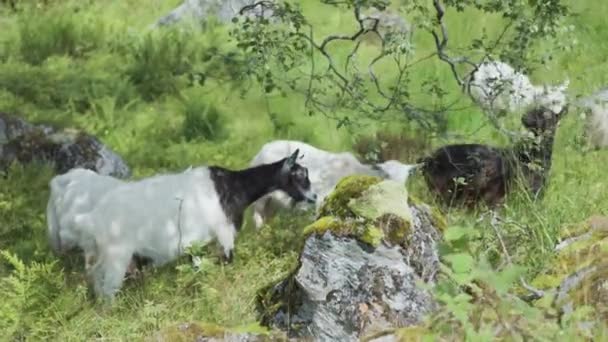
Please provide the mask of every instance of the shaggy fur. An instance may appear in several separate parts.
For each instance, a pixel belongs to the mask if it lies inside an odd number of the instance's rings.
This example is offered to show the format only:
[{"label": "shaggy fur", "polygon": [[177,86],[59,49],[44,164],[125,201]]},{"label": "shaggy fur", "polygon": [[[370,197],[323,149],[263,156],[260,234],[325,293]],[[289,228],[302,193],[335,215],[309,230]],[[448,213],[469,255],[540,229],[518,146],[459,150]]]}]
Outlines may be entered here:
[{"label": "shaggy fur", "polygon": [[592,147],[596,149],[608,147],[608,89],[602,89],[587,97],[580,100],[578,104],[587,114],[585,125],[585,134],[588,142]]},{"label": "shaggy fur", "polygon": [[285,191],[296,201],[308,200],[313,202],[316,198],[311,192],[306,168],[295,163],[299,152],[295,151],[292,155],[277,162],[239,171],[233,171],[218,167],[197,167],[179,174],[165,174],[119,185],[103,195],[93,210],[76,216],[75,222],[79,229],[93,238],[95,244],[88,244],[89,249],[93,246],[96,250],[84,252],[95,255],[96,264],[91,267],[90,273],[96,294],[112,299],[116,291],[120,289],[126,269],[133,255],[149,258],[154,266],[159,266],[171,261],[182,255],[187,247],[195,243],[205,244],[216,239],[223,248],[225,258],[230,262],[232,258],[236,229],[245,208],[260,196],[278,189]]},{"label": "shaggy fur", "polygon": [[[555,131],[559,121],[567,111],[567,106],[563,111],[557,114],[546,108],[540,108],[529,111],[522,119],[523,126],[527,129],[538,139],[539,143],[531,143],[523,142],[511,148],[500,148],[477,144],[457,144],[441,147],[430,156],[418,161],[424,164],[421,169],[428,186],[446,205],[461,204],[471,207],[482,201],[491,207],[501,203],[508,192],[517,175],[523,175],[529,189],[536,198],[542,195],[548,173],[551,167],[552,149]],[[532,163],[540,164],[535,168]]]},{"label": "shaggy fur", "polygon": [[[125,182],[110,176],[101,175],[88,169],[77,168],[71,170],[64,174],[53,177],[49,183],[50,189],[50,195],[46,211],[48,241],[54,254],[61,255],[78,248],[84,251],[94,250],[92,237],[85,234],[76,227],[74,220],[75,215],[91,211],[103,194]],[[143,265],[144,260],[134,256],[127,273],[134,273],[138,267]],[[91,267],[93,255],[85,253],[85,269]]]},{"label": "shaggy fur", "polygon": [[483,62],[473,75],[473,78],[470,85],[470,92],[473,98],[484,108],[510,112],[529,109],[531,107],[545,107],[551,110],[555,113],[562,111],[567,102],[566,94],[569,84],[569,79],[565,80],[562,84],[555,86],[536,86],[532,84],[527,76],[517,71],[507,64],[499,61]]}]

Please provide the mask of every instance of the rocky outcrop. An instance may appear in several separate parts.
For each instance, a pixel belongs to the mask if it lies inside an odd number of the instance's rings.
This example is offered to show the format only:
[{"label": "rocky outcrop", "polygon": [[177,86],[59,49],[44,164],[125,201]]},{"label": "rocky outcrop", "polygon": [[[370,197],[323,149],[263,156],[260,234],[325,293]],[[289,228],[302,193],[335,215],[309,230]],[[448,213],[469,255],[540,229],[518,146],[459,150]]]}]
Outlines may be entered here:
[{"label": "rocky outcrop", "polygon": [[[589,306],[595,309],[594,318],[608,324],[608,217],[600,216],[594,216],[586,221],[565,229],[561,237],[562,241],[556,246],[556,255],[543,272],[534,279],[532,285],[545,291],[545,301],[550,300],[554,308],[558,310],[560,316],[568,315],[581,306]],[[581,322],[581,326],[586,324],[590,329],[593,322]]]},{"label": "rocky outcrop", "polygon": [[180,22],[199,23],[203,22],[213,15],[220,23],[229,23],[233,18],[238,16],[241,10],[243,10],[243,16],[254,18],[270,18],[273,14],[272,8],[266,4],[262,3],[256,6],[250,6],[257,2],[254,0],[185,0],[182,4],[160,19],[152,27],[165,26],[175,24]]},{"label": "rocky outcrop", "polygon": [[122,178],[128,178],[131,174],[130,170],[121,157],[109,149],[94,136],[71,129],[57,129],[53,127],[44,125],[33,125],[20,118],[0,112],[0,168],[5,170],[14,162],[26,163],[37,162],[45,162],[53,164],[55,169],[59,173],[64,173],[73,168],[79,167],[93,170],[101,174]]},{"label": "rocky outcrop", "polygon": [[304,229],[307,238],[299,259],[299,266],[284,279],[261,290],[258,295],[258,307],[263,325],[287,331],[290,337],[311,338],[316,341],[354,341],[371,334],[388,329],[412,326],[422,322],[423,317],[436,309],[437,304],[424,284],[433,285],[439,268],[439,258],[436,246],[441,237],[444,221],[426,205],[409,201],[407,191],[403,184],[370,176],[350,176],[342,179],[320,208],[317,221]]}]

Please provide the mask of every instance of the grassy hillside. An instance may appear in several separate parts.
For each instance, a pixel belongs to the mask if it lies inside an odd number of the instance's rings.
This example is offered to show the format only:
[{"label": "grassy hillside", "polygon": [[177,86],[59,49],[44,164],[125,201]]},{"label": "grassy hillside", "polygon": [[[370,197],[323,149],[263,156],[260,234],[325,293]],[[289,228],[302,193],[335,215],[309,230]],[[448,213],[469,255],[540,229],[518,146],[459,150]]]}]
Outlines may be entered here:
[{"label": "grassy hillside", "polygon": [[[210,78],[202,85],[192,85],[180,71],[202,68],[208,54],[219,70],[223,65],[210,48],[230,49],[226,28],[213,26],[202,36],[171,31],[147,34],[148,26],[181,2],[177,0],[159,1],[90,0],[68,1],[27,9],[17,14],[0,6],[0,111],[18,114],[34,122],[50,122],[83,129],[97,136],[125,159],[137,178],[161,172],[179,171],[191,165],[212,164],[235,168],[244,167],[265,142],[278,138],[299,139],[333,151],[352,150],[356,135],[373,133],[375,129],[406,127],[402,119],[368,126],[352,131],[336,128],[336,123],[320,115],[307,116],[302,95],[266,95],[255,84]],[[291,269],[295,263],[306,218],[282,216],[260,231],[255,231],[249,221],[237,239],[235,263],[224,267],[215,262],[215,249],[207,248],[204,268],[196,274],[184,261],[147,273],[143,280],[127,282],[124,292],[112,308],[104,308],[87,300],[80,260],[70,260],[68,267],[49,253],[45,238],[45,209],[51,172],[46,166],[15,166],[7,179],[0,179],[0,248],[8,253],[0,265],[3,299],[0,303],[0,329],[34,340],[87,340],[96,337],[129,341],[174,322],[196,320],[230,326],[255,324],[254,297],[256,290]],[[532,204],[523,195],[510,198],[502,216],[518,223],[505,228],[506,243],[513,258],[534,273],[543,263],[554,244],[557,232],[565,224],[581,221],[592,214],[608,214],[608,197],[605,167],[608,163],[607,151],[585,152],[581,143],[582,121],[577,111],[572,109],[558,131],[549,190],[541,203]],[[608,2],[585,0],[567,0],[576,15],[567,20],[573,25],[577,44],[574,50],[558,53],[551,64],[531,75],[534,82],[560,82],[567,75],[571,80],[570,95],[587,94],[608,83],[608,35],[604,15],[608,10]],[[451,88],[450,99],[460,99],[463,109],[451,115],[449,131],[462,135],[457,141],[476,141],[501,144],[505,141],[468,100],[460,95],[446,65],[432,58],[410,75],[414,82],[432,74]],[[321,35],[352,28],[351,14],[338,12],[316,1],[304,1],[302,6]],[[453,46],[486,28],[495,33],[497,19],[471,12],[447,14]],[[473,216],[454,211],[447,216],[451,225],[473,225],[483,231],[480,250],[502,254],[496,236]],[[416,36],[417,52],[421,57],[434,48],[423,32]],[[429,200],[419,176],[409,185],[416,196]],[[422,91],[411,96],[426,105],[435,101]],[[446,139],[435,139],[433,146],[444,144]]]}]

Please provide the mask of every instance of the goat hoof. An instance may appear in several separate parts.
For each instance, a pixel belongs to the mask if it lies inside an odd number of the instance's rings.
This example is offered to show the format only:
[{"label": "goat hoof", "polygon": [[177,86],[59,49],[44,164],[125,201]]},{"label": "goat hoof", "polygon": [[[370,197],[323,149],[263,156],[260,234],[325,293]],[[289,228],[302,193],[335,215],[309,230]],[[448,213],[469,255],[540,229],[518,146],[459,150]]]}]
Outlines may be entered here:
[{"label": "goat hoof", "polygon": [[232,249],[229,253],[228,251],[228,255],[226,255],[224,254],[223,260],[222,260],[224,264],[231,264],[233,261],[233,253]]}]

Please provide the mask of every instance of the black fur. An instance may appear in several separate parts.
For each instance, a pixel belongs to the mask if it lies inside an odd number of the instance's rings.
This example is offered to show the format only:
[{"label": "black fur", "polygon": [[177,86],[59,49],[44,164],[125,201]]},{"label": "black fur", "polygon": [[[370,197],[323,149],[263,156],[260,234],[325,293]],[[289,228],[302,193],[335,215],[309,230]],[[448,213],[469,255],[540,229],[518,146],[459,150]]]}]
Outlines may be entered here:
[{"label": "black fur", "polygon": [[[431,156],[419,159],[418,163],[423,163],[422,170],[428,186],[433,191],[447,204],[463,204],[472,206],[481,200],[485,201],[489,206],[493,206],[501,202],[510,189],[517,175],[522,175],[533,196],[537,198],[542,196],[548,173],[551,167],[552,150],[555,132],[559,121],[567,111],[567,107],[557,114],[543,107],[531,110],[522,117],[522,125],[534,134],[538,142],[523,141],[510,148],[500,148],[479,144],[457,144],[444,146],[436,150]],[[540,168],[530,166],[530,163],[537,163]],[[459,178],[463,180],[464,184],[458,182]]]},{"label": "black fur", "polygon": [[298,151],[297,149],[292,156],[280,160],[274,163],[265,164],[242,170],[230,170],[217,166],[209,166],[211,178],[215,185],[215,189],[220,197],[220,202],[225,214],[234,223],[236,230],[240,229],[242,225],[244,212],[249,205],[266,194],[276,190],[282,190],[288,193],[296,203],[305,199],[300,190],[310,190],[310,183],[308,176],[308,170],[295,162]]}]

